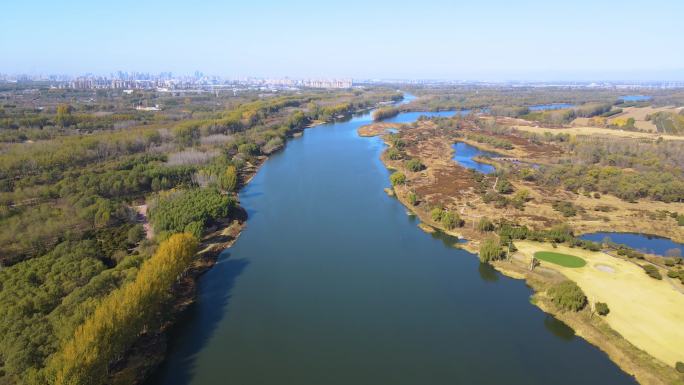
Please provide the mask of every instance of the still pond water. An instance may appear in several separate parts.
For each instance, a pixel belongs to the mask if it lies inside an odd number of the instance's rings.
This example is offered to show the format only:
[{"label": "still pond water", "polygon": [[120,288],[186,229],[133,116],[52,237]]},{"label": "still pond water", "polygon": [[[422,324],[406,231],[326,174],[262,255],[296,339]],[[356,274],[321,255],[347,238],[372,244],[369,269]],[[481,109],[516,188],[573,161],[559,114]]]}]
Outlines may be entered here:
[{"label": "still pond water", "polygon": [[455,152],[453,159],[460,165],[466,168],[475,170],[485,174],[489,174],[495,172],[495,167],[489,164],[479,162],[473,158],[478,157],[488,157],[493,158],[501,155],[496,153],[484,151],[463,142],[457,142],[452,147],[454,148]]},{"label": "still pond water", "polygon": [[[379,138],[360,138],[355,130],[371,121],[369,112],[348,121],[324,125],[308,130],[302,138],[291,140],[283,151],[271,157],[241,193],[241,203],[249,213],[248,226],[233,247],[223,252],[216,266],[200,278],[197,301],[172,331],[169,358],[148,383],[152,384],[321,385],[540,384],[635,384],[634,380],[614,365],[602,352],[574,335],[573,331],[529,303],[531,291],[522,281],[506,278],[488,266],[479,264],[476,256],[448,245],[453,242],[421,232],[414,217],[407,216],[405,208],[382,191],[389,186],[388,172],[378,159],[385,146]],[[393,120],[407,122],[415,118],[415,114],[402,114]]]},{"label": "still pond water", "polygon": [[597,242],[601,242],[608,238],[614,243],[626,245],[638,251],[665,256],[666,255],[677,255],[681,256],[684,249],[684,245],[673,241],[667,238],[651,235],[635,233],[599,232],[596,233],[584,234],[580,238]]},{"label": "still pond water", "polygon": [[572,104],[562,103],[556,103],[552,104],[543,104],[530,106],[529,109],[531,111],[545,111],[549,110],[566,109],[575,107],[576,106]]}]

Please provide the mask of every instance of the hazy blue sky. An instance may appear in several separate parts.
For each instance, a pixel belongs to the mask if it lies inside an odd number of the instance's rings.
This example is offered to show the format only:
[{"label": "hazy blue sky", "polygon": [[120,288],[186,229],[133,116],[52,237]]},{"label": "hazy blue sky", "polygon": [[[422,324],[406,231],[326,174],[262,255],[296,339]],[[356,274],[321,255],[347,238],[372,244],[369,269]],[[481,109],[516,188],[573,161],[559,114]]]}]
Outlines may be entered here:
[{"label": "hazy blue sky", "polygon": [[172,1],[1,0],[0,5],[0,73],[107,73],[117,70],[186,73],[197,71],[228,76],[349,77],[487,79],[587,79],[591,78],[636,79],[684,79],[684,0],[621,1],[583,0],[557,2],[552,0],[392,1],[270,1],[266,0],[222,1],[201,0]]}]

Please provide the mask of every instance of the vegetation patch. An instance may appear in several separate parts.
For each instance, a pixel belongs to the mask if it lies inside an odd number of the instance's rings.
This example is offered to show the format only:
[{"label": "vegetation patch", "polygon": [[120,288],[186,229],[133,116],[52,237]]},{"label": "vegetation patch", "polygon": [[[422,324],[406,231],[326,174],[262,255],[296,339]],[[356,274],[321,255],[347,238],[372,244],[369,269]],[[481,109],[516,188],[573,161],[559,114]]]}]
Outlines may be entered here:
[{"label": "vegetation patch", "polygon": [[587,305],[587,297],[578,285],[571,281],[564,281],[550,288],[548,292],[552,302],[561,309],[563,310],[576,312],[581,310]]},{"label": "vegetation patch", "polygon": [[652,278],[656,279],[657,280],[662,280],[662,276],[659,271],[655,266],[649,264],[642,266],[642,267],[646,273],[648,275]]},{"label": "vegetation patch", "polygon": [[606,316],[610,311],[608,306],[606,303],[600,302],[596,302],[595,307],[596,312],[600,315],[602,316]]},{"label": "vegetation patch", "polygon": [[573,268],[577,268],[582,267],[586,265],[586,261],[584,259],[571,255],[553,252],[543,251],[534,253],[534,257],[540,260],[556,264],[565,267]]}]

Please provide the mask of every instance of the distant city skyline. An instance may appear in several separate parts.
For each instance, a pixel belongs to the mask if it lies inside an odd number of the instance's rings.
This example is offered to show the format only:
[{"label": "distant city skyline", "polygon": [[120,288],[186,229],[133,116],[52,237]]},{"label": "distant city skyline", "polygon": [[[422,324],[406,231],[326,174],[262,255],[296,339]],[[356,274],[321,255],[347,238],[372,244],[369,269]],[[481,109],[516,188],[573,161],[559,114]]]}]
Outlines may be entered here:
[{"label": "distant city skyline", "polygon": [[335,2],[253,0],[239,3],[202,0],[191,2],[153,0],[144,2],[125,0],[110,5],[77,0],[58,2],[43,0],[19,1],[0,4],[0,22],[7,33],[0,34],[0,74],[109,74],[123,68],[152,73],[191,74],[198,70],[207,74],[233,78],[254,76],[280,78],[428,79],[498,81],[590,81],[595,80],[684,81],[684,51],[679,40],[684,31],[679,19],[684,12],[684,2],[676,0],[653,0],[646,5],[640,1],[597,1],[579,0],[572,3],[554,3],[542,0],[457,2],[437,0],[419,2],[387,1],[362,2],[358,0]]}]

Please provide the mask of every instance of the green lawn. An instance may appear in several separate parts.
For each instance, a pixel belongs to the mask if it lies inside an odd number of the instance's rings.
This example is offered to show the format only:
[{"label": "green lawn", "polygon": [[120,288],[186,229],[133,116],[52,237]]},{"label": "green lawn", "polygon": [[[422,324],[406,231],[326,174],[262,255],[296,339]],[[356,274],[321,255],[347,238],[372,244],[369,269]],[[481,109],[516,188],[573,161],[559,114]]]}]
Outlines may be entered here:
[{"label": "green lawn", "polygon": [[582,267],[587,263],[584,259],[571,255],[545,251],[535,252],[534,257],[540,260],[550,262],[564,267],[575,268]]}]

